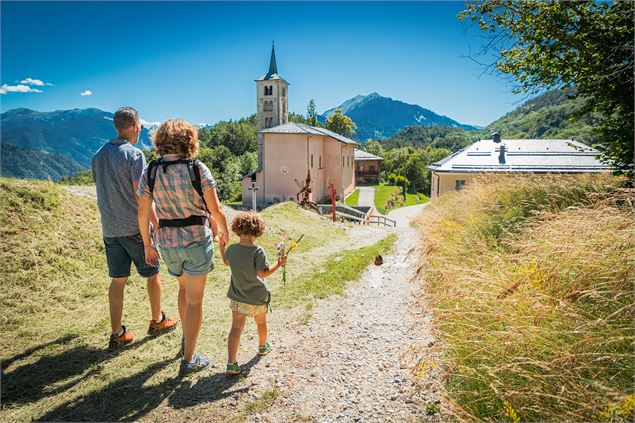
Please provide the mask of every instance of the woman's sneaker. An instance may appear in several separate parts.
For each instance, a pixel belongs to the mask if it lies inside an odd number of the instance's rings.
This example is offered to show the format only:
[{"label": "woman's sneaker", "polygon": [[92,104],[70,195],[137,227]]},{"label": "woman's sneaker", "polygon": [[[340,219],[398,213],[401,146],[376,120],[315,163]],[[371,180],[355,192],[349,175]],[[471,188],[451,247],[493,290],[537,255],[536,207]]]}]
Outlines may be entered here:
[{"label": "woman's sneaker", "polygon": [[241,373],[241,369],[239,365],[236,363],[228,363],[226,369],[226,374],[231,376],[232,375],[237,375]]},{"label": "woman's sneaker", "polygon": [[111,334],[109,344],[109,348],[108,346],[109,351],[114,351],[130,343],[134,340],[134,335],[126,330],[126,328],[123,324],[122,327],[123,332],[120,336],[114,335],[116,334]]},{"label": "woman's sneaker", "polygon": [[163,311],[161,312],[162,318],[161,323],[157,323],[153,320],[150,320],[150,322],[147,334],[151,336],[157,336],[165,333],[170,332],[176,328],[177,324],[177,320],[170,318]]},{"label": "woman's sneaker", "polygon": [[259,347],[258,351],[258,355],[263,356],[264,356],[270,353],[272,349],[272,347],[267,341],[264,347]]},{"label": "woman's sneaker", "polygon": [[207,357],[203,357],[198,353],[194,353],[193,359],[191,363],[182,358],[180,363],[179,376],[181,377],[200,371],[209,366],[210,362]]}]

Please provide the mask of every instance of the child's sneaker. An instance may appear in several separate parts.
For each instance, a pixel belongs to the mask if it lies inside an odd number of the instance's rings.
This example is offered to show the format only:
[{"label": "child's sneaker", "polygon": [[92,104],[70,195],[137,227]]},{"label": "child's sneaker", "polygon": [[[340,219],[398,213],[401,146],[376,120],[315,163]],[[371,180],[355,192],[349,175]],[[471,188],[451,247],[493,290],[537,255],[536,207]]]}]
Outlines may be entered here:
[{"label": "child's sneaker", "polygon": [[202,357],[199,353],[195,353],[193,359],[191,363],[182,358],[180,363],[179,376],[182,377],[202,370],[207,367],[211,363],[207,357]]},{"label": "child's sneaker", "polygon": [[264,356],[270,353],[272,349],[271,345],[267,342],[266,342],[265,346],[261,347],[259,347],[258,351],[258,355],[263,356]]},{"label": "child's sneaker", "polygon": [[166,316],[165,312],[161,312],[162,317],[162,321],[160,323],[156,323],[154,320],[150,320],[150,322],[147,334],[151,336],[155,336],[170,332],[175,329],[177,325],[177,319],[172,319]]},{"label": "child's sneaker", "polygon": [[116,334],[111,334],[109,342],[109,348],[108,346],[109,351],[114,351],[130,343],[134,340],[134,335],[126,330],[126,328],[123,324],[122,327],[123,332],[120,336],[114,335]]},{"label": "child's sneaker", "polygon": [[228,363],[226,369],[226,374],[229,375],[237,375],[241,373],[241,369],[239,365],[236,363]]}]

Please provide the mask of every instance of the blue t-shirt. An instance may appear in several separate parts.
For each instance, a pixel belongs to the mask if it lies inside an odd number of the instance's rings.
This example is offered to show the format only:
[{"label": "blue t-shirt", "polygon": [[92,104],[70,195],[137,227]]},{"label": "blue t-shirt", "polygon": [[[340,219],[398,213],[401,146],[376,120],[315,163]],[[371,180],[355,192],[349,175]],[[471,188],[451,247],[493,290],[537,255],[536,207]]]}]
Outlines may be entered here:
[{"label": "blue t-shirt", "polygon": [[103,237],[119,237],[139,234],[137,211],[139,207],[133,186],[133,181],[138,183],[146,163],[144,153],[125,140],[117,139],[109,142],[102,146],[93,157],[92,164],[93,178],[96,184],[98,205],[101,216]]}]

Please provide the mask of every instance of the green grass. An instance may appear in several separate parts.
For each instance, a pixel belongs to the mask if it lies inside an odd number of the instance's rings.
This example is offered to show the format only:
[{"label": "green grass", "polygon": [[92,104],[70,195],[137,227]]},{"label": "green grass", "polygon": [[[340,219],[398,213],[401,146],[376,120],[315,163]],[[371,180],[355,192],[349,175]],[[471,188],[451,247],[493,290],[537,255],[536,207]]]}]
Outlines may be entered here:
[{"label": "green grass", "polygon": [[634,323],[632,317],[634,307],[632,279],[635,253],[633,214],[633,192],[621,188],[625,181],[609,175],[537,176],[514,177],[508,175],[477,180],[461,192],[443,197],[429,205],[418,222],[427,249],[422,259],[428,302],[432,309],[435,327],[443,344],[442,367],[446,370],[445,388],[450,412],[460,421],[633,421],[635,366],[633,362]]},{"label": "green grass", "polygon": [[[0,178],[0,270],[4,274],[0,298],[3,337],[0,342],[2,365],[2,421],[61,420],[71,421],[155,420],[181,421],[189,418],[203,420],[213,412],[213,402],[222,397],[228,388],[222,373],[181,381],[176,378],[179,362],[175,359],[181,330],[156,338],[144,337],[150,316],[145,281],[133,271],[126,287],[123,322],[138,337],[134,344],[120,354],[110,355],[105,352],[110,330],[107,294],[109,282],[98,210],[94,200],[73,195],[58,184]],[[275,245],[287,232],[293,240],[305,233],[303,241],[291,254],[287,267],[289,282],[286,290],[282,289],[280,270],[267,279],[273,289],[273,305],[279,312],[271,316],[282,331],[285,316],[305,322],[310,319],[313,298],[342,292],[347,280],[354,280],[370,262],[370,257],[388,244],[350,252],[338,251],[350,244],[343,228],[290,202],[267,208],[263,213],[267,226],[266,232],[257,242],[265,248],[271,262],[275,259]],[[204,313],[198,348],[217,364],[226,361],[226,343],[231,317],[226,296],[230,273],[214,254],[215,269],[208,277],[203,307]],[[161,275],[163,286],[163,308],[170,316],[177,316],[178,283],[162,267]],[[239,361],[253,353],[256,332],[253,325],[247,325],[239,353]]]},{"label": "green grass", "polygon": [[357,189],[347,197],[345,201],[346,205],[351,206],[357,206],[358,204],[360,190],[358,189]]},{"label": "green grass", "polygon": [[259,399],[254,400],[246,405],[246,409],[250,412],[261,412],[266,410],[273,402],[277,398],[279,394],[278,390],[274,388],[275,389],[264,391]]},{"label": "green grass", "polygon": [[374,204],[375,202],[375,207],[380,213],[385,214],[402,204],[403,200],[403,197],[400,193],[401,187],[381,184],[379,185],[374,185],[375,193]]},{"label": "green grass", "polygon": [[375,207],[380,213],[385,214],[397,208],[421,204],[429,201],[429,198],[423,194],[417,193],[406,193],[406,197],[405,202],[402,193],[402,187],[382,184],[381,184],[372,186],[375,190]]},{"label": "green grass", "polygon": [[407,192],[406,195],[406,200],[404,204],[403,205],[404,207],[409,206],[425,203],[429,201],[429,198],[423,194],[419,193],[411,193]]}]

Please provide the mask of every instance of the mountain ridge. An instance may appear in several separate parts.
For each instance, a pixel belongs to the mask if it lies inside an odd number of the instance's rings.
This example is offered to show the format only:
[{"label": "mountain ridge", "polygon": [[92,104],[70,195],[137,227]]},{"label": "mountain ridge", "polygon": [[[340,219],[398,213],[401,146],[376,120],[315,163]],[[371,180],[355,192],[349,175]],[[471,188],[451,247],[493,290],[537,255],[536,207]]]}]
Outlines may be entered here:
[{"label": "mountain ridge", "polygon": [[425,126],[445,126],[470,130],[477,130],[481,128],[471,125],[463,124],[447,116],[438,114],[419,105],[406,103],[402,101],[383,96],[376,92],[365,95],[358,95],[347,100],[338,106],[325,111],[317,118],[323,123],[337,109],[341,109],[343,113],[352,119],[358,127],[353,137],[363,142],[369,139],[386,139],[392,136],[405,127],[414,125]]}]

